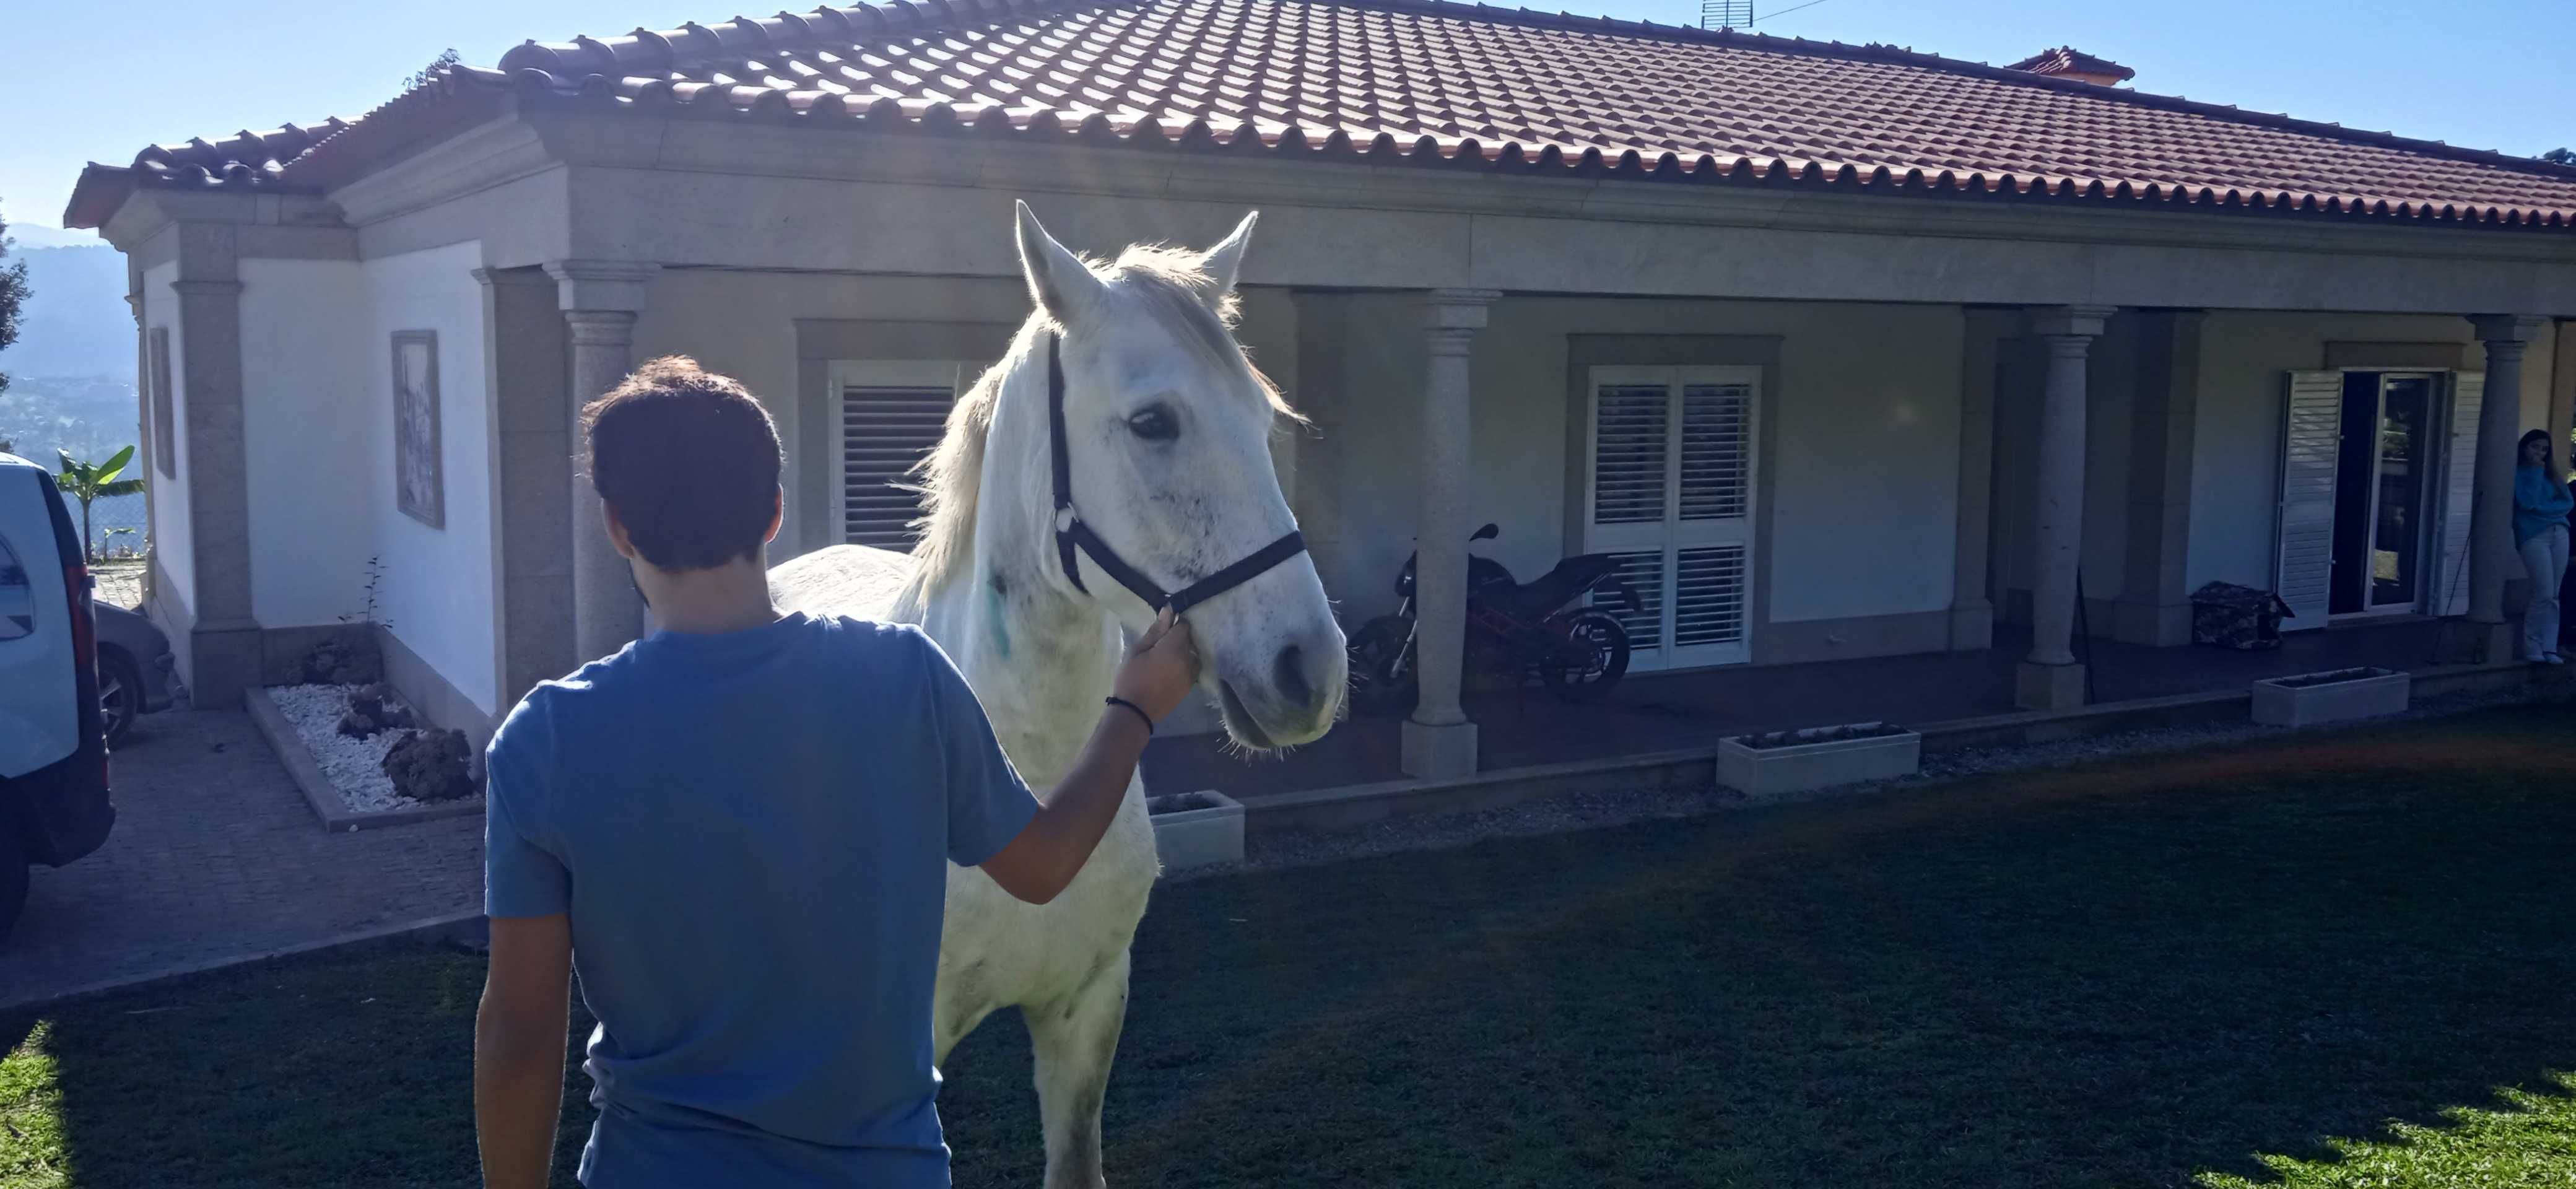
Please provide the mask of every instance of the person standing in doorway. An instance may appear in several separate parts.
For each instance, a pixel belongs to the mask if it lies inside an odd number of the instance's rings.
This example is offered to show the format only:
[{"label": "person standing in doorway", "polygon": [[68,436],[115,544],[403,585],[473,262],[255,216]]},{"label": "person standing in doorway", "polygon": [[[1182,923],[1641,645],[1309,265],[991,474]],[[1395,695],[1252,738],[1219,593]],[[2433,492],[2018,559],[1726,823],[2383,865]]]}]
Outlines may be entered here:
[{"label": "person standing in doorway", "polygon": [[2569,563],[2571,494],[2568,477],[2557,463],[2548,431],[2535,429],[2520,439],[2513,522],[2515,539],[2531,584],[2531,598],[2524,617],[2524,655],[2534,663],[2561,665],[2559,594]]},{"label": "person standing in doorway", "polygon": [[781,525],[780,445],[766,412],[738,383],[671,357],[651,362],[583,411],[589,478],[603,499],[604,527],[654,611],[661,631],[531,692],[509,715],[489,746],[486,854],[491,963],[475,1029],[474,1099],[485,1182],[492,1189],[540,1189],[552,1168],[564,1070],[570,973],[599,1023],[586,1050],[599,1115],[577,1174],[592,1189],[676,1186],[948,1186],[948,1154],[934,1104],[932,1001],[949,865],[978,866],[1014,897],[1043,904],[1080,872],[1118,810],[1155,722],[1181,703],[1199,666],[1188,627],[1166,615],[1129,652],[1085,751],[1043,800],[1021,783],[973,694],[945,654],[919,629],[780,612],[768,593],[765,548]]}]

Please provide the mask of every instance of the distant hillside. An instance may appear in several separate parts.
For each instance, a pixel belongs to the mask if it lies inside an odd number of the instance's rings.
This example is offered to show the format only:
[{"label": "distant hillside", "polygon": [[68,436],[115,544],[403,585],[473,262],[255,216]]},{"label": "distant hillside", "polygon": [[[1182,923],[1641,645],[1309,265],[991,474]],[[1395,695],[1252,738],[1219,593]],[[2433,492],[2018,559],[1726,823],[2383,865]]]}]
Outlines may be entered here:
[{"label": "distant hillside", "polygon": [[0,353],[0,372],[15,378],[47,376],[111,376],[131,381],[135,366],[135,329],[127,301],[124,257],[107,244],[77,247],[21,248],[8,257],[27,261],[31,298],[22,314],[18,342]]}]

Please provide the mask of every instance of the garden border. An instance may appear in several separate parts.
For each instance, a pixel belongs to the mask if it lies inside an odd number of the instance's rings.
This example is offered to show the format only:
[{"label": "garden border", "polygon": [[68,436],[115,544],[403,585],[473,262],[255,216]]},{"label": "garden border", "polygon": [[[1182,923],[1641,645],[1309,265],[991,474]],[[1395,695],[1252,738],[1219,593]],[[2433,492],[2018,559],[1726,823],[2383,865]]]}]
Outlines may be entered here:
[{"label": "garden border", "polygon": [[327,831],[334,833],[483,814],[485,798],[480,794],[445,803],[367,813],[350,810],[337,787],[325,776],[295,729],[262,686],[244,686],[244,702],[254,726],[280,760]]}]

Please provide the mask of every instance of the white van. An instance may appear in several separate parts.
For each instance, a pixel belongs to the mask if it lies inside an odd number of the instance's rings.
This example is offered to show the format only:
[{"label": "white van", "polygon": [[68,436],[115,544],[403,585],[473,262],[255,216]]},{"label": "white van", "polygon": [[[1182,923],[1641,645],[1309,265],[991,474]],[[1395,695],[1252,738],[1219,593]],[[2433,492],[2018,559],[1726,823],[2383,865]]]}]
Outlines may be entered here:
[{"label": "white van", "polygon": [[0,937],[4,937],[25,904],[30,863],[62,866],[99,848],[112,828],[104,719],[101,710],[90,579],[76,529],[50,472],[22,458],[0,453]]}]

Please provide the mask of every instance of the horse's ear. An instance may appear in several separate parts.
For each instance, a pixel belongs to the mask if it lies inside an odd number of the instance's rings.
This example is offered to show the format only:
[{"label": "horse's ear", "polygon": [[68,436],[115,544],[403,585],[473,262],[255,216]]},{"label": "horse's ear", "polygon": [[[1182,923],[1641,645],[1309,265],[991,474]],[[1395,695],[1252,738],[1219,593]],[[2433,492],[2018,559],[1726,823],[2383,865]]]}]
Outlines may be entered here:
[{"label": "horse's ear", "polygon": [[1097,306],[1106,288],[1082,261],[1047,233],[1025,201],[1015,202],[1017,245],[1024,275],[1034,301],[1059,325],[1070,327],[1085,320]]},{"label": "horse's ear", "polygon": [[1207,297],[1212,306],[1219,304],[1232,292],[1238,276],[1240,265],[1258,217],[1258,211],[1247,214],[1230,235],[1207,252],[1202,261],[1202,270],[1215,282]]}]

